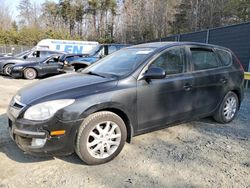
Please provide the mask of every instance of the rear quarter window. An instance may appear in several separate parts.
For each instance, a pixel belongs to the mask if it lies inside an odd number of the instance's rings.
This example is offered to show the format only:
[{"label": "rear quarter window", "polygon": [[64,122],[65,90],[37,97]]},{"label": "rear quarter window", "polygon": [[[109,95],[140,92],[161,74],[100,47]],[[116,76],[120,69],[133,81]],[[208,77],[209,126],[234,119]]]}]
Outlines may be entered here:
[{"label": "rear quarter window", "polygon": [[222,64],[226,66],[231,64],[232,62],[232,54],[228,51],[220,49],[215,49],[215,50],[219,57],[222,63]]}]

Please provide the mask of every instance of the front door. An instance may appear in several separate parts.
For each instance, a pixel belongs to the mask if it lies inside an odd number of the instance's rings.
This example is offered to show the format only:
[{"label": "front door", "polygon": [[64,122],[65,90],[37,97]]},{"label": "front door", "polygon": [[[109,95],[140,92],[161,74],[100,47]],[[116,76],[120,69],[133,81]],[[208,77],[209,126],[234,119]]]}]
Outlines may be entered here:
[{"label": "front door", "polygon": [[154,60],[149,64],[149,68],[152,67],[159,67],[163,68],[166,72],[166,78],[162,79],[148,80],[150,81],[143,80],[139,80],[137,86],[137,110],[138,118],[139,132],[142,131],[167,124],[172,122],[181,121],[187,118],[190,114],[193,108],[192,90],[193,78],[192,74],[186,72],[186,57],[185,48],[181,47],[174,47],[169,49],[168,49],[162,53]]},{"label": "front door", "polygon": [[46,74],[56,74],[60,71],[57,70],[61,67],[60,66],[58,62],[58,58],[56,57],[52,57],[46,61],[42,63],[42,68],[44,76]]}]

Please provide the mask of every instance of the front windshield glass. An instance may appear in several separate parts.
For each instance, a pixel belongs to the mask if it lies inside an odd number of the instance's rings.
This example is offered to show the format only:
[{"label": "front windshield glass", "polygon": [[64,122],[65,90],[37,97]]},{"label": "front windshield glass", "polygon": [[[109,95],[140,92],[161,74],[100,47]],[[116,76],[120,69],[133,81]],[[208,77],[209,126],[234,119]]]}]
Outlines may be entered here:
[{"label": "front windshield glass", "polygon": [[14,55],[14,57],[19,58],[21,58],[29,53],[31,51],[27,50],[29,51],[25,51]]},{"label": "front windshield glass", "polygon": [[135,70],[141,62],[147,58],[154,50],[154,48],[126,48],[128,49],[123,49],[116,52],[104,58],[98,62],[99,63],[94,64],[88,68],[83,72],[90,72],[115,75],[116,76],[123,76],[128,74]]},{"label": "front windshield glass", "polygon": [[89,56],[96,56],[100,50],[101,48],[100,49],[101,45],[97,45],[96,47],[92,49],[89,53]]}]

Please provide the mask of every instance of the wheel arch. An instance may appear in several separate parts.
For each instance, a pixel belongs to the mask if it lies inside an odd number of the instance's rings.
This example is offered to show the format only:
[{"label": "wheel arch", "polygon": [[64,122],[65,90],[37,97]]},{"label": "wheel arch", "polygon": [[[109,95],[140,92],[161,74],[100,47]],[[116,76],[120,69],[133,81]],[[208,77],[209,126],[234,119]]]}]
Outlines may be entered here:
[{"label": "wheel arch", "polygon": [[242,92],[238,89],[234,88],[236,89],[232,89],[231,92],[234,92],[237,96],[239,100],[239,105],[240,105],[243,99],[243,97]]},{"label": "wheel arch", "polygon": [[95,105],[89,108],[82,113],[81,117],[84,118],[85,118],[91,114],[98,112],[104,111],[108,111],[113,113],[119,116],[124,122],[126,126],[127,134],[127,142],[130,143],[132,138],[134,134],[134,132],[133,121],[125,110],[119,106],[113,104],[107,103],[108,104],[96,105]]},{"label": "wheel arch", "polygon": [[23,74],[24,76],[24,71],[29,68],[35,70],[38,78],[39,75],[40,77],[39,70],[38,72],[37,68],[33,67],[24,67],[23,70]]},{"label": "wheel arch", "polygon": [[133,127],[130,120],[128,116],[125,112],[120,109],[116,108],[103,108],[105,109],[101,109],[95,112],[106,111],[108,111],[113,113],[119,116],[124,122],[126,126],[127,132],[127,142],[130,143],[131,143],[131,142],[133,135]]},{"label": "wheel arch", "polygon": [[2,73],[4,73],[5,67],[9,65],[15,65],[15,63],[7,62],[9,63],[5,63],[2,68]]}]

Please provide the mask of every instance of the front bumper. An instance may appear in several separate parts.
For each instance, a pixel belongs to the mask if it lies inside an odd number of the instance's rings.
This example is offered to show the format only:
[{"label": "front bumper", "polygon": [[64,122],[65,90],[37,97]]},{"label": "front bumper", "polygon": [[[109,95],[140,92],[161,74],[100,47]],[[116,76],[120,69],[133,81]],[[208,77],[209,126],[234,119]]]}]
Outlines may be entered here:
[{"label": "front bumper", "polygon": [[23,70],[13,70],[13,68],[10,72],[10,76],[14,78],[22,78],[23,76]]},{"label": "front bumper", "polygon": [[[8,110],[9,124],[9,129],[10,135],[14,141],[15,141],[19,148],[27,153],[40,156],[46,156],[65,155],[73,153],[75,149],[75,141],[78,129],[82,121],[83,120],[69,121],[62,121],[54,117],[47,121],[33,121],[22,119],[15,119]],[[50,136],[50,132],[56,130],[65,130],[65,134],[60,136]],[[38,141],[44,143],[39,146],[35,144],[37,140]]]}]

